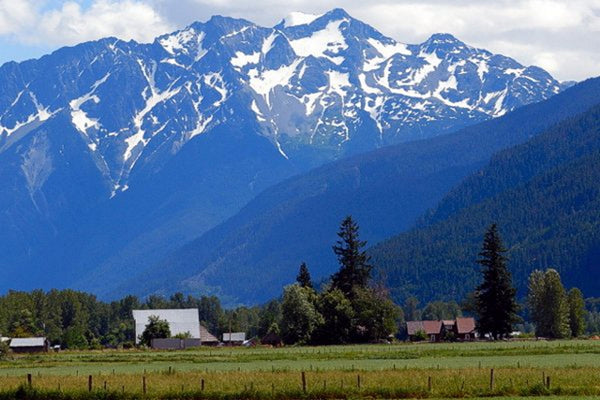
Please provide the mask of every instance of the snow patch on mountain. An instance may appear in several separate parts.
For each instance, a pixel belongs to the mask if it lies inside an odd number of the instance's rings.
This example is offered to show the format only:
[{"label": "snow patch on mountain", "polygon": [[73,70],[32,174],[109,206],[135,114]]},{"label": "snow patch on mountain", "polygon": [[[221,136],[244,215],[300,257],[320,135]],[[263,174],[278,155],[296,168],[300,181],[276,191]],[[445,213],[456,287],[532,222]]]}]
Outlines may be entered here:
[{"label": "snow patch on mountain", "polygon": [[300,60],[296,60],[291,65],[283,66],[275,70],[265,70],[260,72],[256,69],[249,70],[249,85],[256,93],[263,97],[267,105],[271,106],[270,95],[274,88],[280,86],[285,86],[289,85],[290,81],[298,67]]},{"label": "snow patch on mountain", "polygon": [[367,41],[380,55],[370,58],[366,58],[365,62],[363,66],[363,70],[367,72],[377,69],[381,63],[387,60],[394,55],[398,54],[403,55],[411,55],[412,53],[405,44],[395,42],[395,41],[386,44],[378,40],[370,37]]},{"label": "snow patch on mountain", "polygon": [[322,30],[314,32],[310,36],[290,41],[290,44],[297,55],[301,57],[306,57],[311,56],[315,57],[326,58],[338,65],[341,64],[339,57],[331,56],[337,54],[342,50],[346,50],[348,46],[340,29],[341,24],[348,21],[345,19],[328,22],[326,27]]},{"label": "snow patch on mountain", "polygon": [[88,147],[94,152],[97,148],[97,144],[88,136],[87,131],[92,128],[99,129],[100,127],[99,119],[95,118],[90,118],[85,111],[81,109],[81,106],[89,101],[92,101],[97,104],[101,101],[98,96],[94,94],[98,87],[107,81],[111,74],[109,72],[93,84],[89,92],[69,102],[69,106],[71,110],[71,119],[73,124],[79,132],[80,131],[88,140]]},{"label": "snow patch on mountain", "polygon": [[291,12],[288,16],[284,18],[283,23],[283,27],[290,27],[309,24],[320,17],[322,15],[316,14],[312,14],[300,12]]}]

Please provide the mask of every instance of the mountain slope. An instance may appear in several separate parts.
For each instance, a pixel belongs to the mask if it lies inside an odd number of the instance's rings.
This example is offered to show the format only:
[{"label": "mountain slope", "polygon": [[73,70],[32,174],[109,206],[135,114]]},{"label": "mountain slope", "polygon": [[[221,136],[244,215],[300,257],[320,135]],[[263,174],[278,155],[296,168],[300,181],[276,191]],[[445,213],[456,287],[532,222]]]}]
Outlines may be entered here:
[{"label": "mountain slope", "polygon": [[381,243],[371,250],[374,262],[383,269],[398,299],[415,294],[424,300],[444,298],[459,300],[476,286],[481,276],[475,262],[486,226],[493,222],[497,222],[509,251],[510,264],[516,287],[524,294],[528,275],[533,269],[554,267],[559,270],[566,284],[578,286],[589,295],[598,294],[600,273],[598,266],[600,262],[600,105],[581,115],[567,120],[524,144],[498,153],[487,166],[471,176],[449,193],[423,222],[422,226]]},{"label": "mountain slope", "polygon": [[253,302],[262,301],[277,294],[281,285],[292,281],[301,261],[307,261],[314,276],[318,278],[328,275],[336,268],[331,248],[339,222],[347,214],[353,214],[360,224],[362,235],[371,242],[383,239],[410,227],[419,215],[435,205],[453,186],[485,164],[494,152],[525,141],[558,122],[579,113],[600,102],[600,79],[593,79],[582,83],[544,102],[524,107],[503,117],[467,128],[456,133],[428,140],[393,146],[333,163],[288,180],[265,191],[229,220],[195,240],[120,288],[121,292],[136,291],[141,294],[174,290],[215,292],[234,301]]},{"label": "mountain slope", "polygon": [[471,47],[448,35],[435,35],[422,44],[404,46],[338,9],[314,18],[283,22],[274,28],[262,27],[245,20],[218,16],[162,36],[149,45],[109,38],[61,49],[39,59],[0,66],[0,161],[3,177],[11,186],[0,192],[0,221],[6,241],[0,241],[0,269],[20,272],[20,279],[0,278],[0,290],[73,285],[90,291],[105,292],[107,275],[115,285],[234,214],[262,190],[293,175],[338,158],[419,137],[439,135],[479,121],[497,117],[522,105],[548,99],[564,87],[541,68],[523,66],[509,58]]}]

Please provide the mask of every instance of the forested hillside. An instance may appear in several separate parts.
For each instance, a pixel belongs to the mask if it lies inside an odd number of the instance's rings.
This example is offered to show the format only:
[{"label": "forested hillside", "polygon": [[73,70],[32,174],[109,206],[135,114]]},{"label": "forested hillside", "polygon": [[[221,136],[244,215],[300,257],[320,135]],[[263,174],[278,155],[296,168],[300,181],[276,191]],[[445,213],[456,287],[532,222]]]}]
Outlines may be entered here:
[{"label": "forested hillside", "polygon": [[373,243],[410,228],[418,217],[438,203],[449,190],[467,176],[487,163],[494,152],[524,142],[560,121],[585,111],[600,101],[600,79],[590,79],[544,102],[524,107],[497,119],[464,129],[454,134],[386,148],[333,163],[288,180],[265,191],[232,218],[169,256],[130,281],[110,295],[160,293],[177,290],[194,293],[216,293],[227,301],[249,303],[264,301],[275,295],[281,286],[292,281],[299,264],[306,261],[317,280],[334,272],[336,262],[330,251],[338,221],[350,213],[360,224],[364,238]]},{"label": "forested hillside", "polygon": [[591,296],[600,290],[600,157],[600,105],[579,116],[566,120],[526,143],[503,151],[495,155],[486,167],[475,173],[450,192],[432,212],[424,218],[417,228],[379,244],[372,249],[373,262],[383,270],[396,299],[401,299],[413,294],[424,300],[433,299],[461,299],[476,286],[480,278],[478,267],[475,263],[484,231],[489,224],[496,221],[507,246],[514,281],[522,296],[527,284],[527,276],[534,269],[553,267],[559,271],[566,285],[580,287],[586,295]]}]

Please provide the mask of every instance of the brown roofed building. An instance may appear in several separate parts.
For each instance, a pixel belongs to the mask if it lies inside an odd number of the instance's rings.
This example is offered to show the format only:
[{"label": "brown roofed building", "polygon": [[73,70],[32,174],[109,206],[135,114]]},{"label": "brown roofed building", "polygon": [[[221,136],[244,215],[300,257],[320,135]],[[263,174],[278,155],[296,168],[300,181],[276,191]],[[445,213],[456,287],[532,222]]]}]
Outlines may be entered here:
[{"label": "brown roofed building", "polygon": [[475,339],[475,321],[473,317],[469,317],[456,318],[456,336],[458,340],[467,341]]},{"label": "brown roofed building", "polygon": [[452,340],[467,341],[476,339],[475,320],[471,317],[461,317],[454,320],[432,321],[407,321],[407,333],[411,341],[422,340],[419,336],[419,332],[423,332],[427,338],[428,341],[433,342],[442,341],[447,339]]},{"label": "brown roofed building", "polygon": [[220,343],[219,342],[218,338],[211,334],[205,326],[201,325],[200,326],[200,334],[199,332],[200,340],[202,345],[211,346],[216,346]]},{"label": "brown roofed building", "polygon": [[442,322],[440,321],[407,321],[407,332],[409,337],[411,341],[418,340],[418,336],[417,336],[419,332],[424,332],[427,337],[429,341],[434,342],[441,340]]}]

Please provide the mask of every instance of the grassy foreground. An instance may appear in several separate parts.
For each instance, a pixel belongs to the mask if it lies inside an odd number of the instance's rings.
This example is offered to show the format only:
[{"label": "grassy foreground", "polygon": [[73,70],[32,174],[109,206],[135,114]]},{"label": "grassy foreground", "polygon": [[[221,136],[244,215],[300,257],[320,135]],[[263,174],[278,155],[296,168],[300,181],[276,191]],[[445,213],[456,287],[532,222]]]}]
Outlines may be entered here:
[{"label": "grassy foreground", "polygon": [[[508,398],[526,396],[558,395],[585,398],[600,396],[600,341],[569,341],[541,342],[466,343],[456,344],[412,344],[269,349],[265,348],[219,348],[166,352],[142,351],[105,351],[73,352],[33,356],[21,356],[0,362],[0,398],[59,399],[197,398],[216,399],[269,399],[424,398],[497,397]],[[31,388],[26,379],[31,374]]]}]

